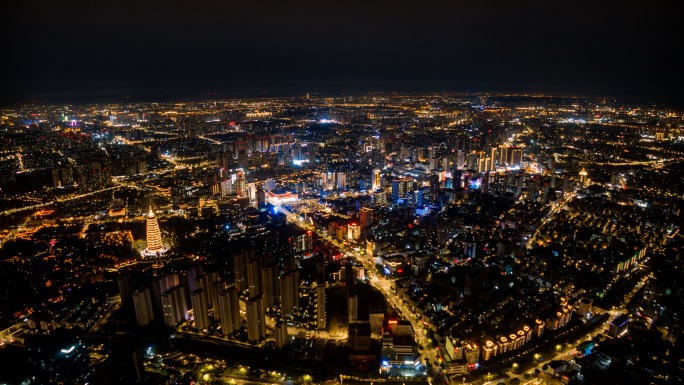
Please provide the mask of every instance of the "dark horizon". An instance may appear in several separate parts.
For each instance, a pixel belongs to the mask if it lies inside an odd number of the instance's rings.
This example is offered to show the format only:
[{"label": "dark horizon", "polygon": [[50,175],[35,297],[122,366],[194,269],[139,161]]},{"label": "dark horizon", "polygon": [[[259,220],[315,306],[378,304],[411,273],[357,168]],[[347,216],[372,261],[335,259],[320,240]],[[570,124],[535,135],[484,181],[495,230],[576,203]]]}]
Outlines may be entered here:
[{"label": "dark horizon", "polygon": [[682,41],[673,2],[560,2],[550,3],[493,1],[486,3],[464,2],[433,2],[426,4],[380,1],[370,3],[354,1],[326,3],[303,1],[293,5],[280,2],[247,3],[181,2],[72,2],[61,4],[39,0],[10,4],[2,37],[7,56],[3,64],[1,103],[8,104],[34,99],[57,100],[116,98],[131,90],[143,95],[174,94],[176,98],[193,97],[197,90],[213,90],[224,93],[236,90],[264,91],[279,94],[309,89],[320,89],[340,92],[504,92],[568,94],[653,100],[679,106],[684,104],[679,88],[682,78],[676,56]]},{"label": "dark horizon", "polygon": [[434,94],[474,96],[489,94],[493,97],[501,96],[520,97],[526,96],[552,98],[609,99],[625,104],[650,104],[670,108],[684,108],[684,99],[669,96],[651,97],[647,95],[627,94],[612,94],[600,92],[573,92],[569,90],[559,90],[491,89],[466,89],[420,88],[389,89],[353,87],[303,87],[236,87],[232,88],[210,87],[198,87],[143,89],[85,90],[70,90],[45,92],[20,95],[11,100],[0,99],[0,106],[11,107],[9,106],[35,103],[74,104],[89,104],[133,102],[141,103],[160,102],[168,103],[175,102],[192,102],[244,98],[252,99],[267,98],[288,98],[305,97],[308,93],[311,97],[324,96],[334,97],[347,96],[360,96],[374,94],[410,94],[423,95]]}]

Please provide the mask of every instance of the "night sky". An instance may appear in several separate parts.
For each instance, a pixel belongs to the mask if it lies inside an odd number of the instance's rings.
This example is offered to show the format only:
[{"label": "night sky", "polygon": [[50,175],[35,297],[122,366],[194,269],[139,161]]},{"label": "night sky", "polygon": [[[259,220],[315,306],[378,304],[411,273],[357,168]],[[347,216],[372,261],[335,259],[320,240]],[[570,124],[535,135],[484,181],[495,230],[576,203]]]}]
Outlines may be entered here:
[{"label": "night sky", "polygon": [[316,91],[497,91],[537,91],[562,94],[621,95],[676,101],[679,105],[682,62],[676,59],[683,49],[681,19],[673,1],[410,1],[203,1],[105,1],[17,1],[2,12],[2,101],[11,102],[34,98],[101,97],[137,94],[193,95],[198,92],[216,91],[223,96],[235,89],[277,93]]}]

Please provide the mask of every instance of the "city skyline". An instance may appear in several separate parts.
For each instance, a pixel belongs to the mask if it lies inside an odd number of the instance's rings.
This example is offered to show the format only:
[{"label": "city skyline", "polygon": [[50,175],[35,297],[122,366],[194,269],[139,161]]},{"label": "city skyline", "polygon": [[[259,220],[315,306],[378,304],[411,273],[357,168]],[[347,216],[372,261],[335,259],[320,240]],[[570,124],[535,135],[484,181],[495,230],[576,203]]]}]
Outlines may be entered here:
[{"label": "city skyline", "polygon": [[668,107],[606,98],[550,97],[493,94],[375,93],[338,96],[307,94],[294,97],[233,98],[179,102],[29,103],[3,108],[0,120],[0,292],[7,293],[0,309],[0,362],[11,362],[13,371],[0,371],[1,381],[42,384],[57,378],[66,383],[106,384],[109,378],[121,383],[226,384],[259,381],[280,385],[367,385],[374,382],[417,385],[467,383],[600,385],[616,379],[644,385],[682,378],[682,297],[681,279],[684,113]]},{"label": "city skyline", "polygon": [[684,217],[684,99],[682,91],[680,12],[674,1],[392,1],[388,0],[302,1],[68,1],[26,0],[6,5],[0,29],[3,59],[0,85],[0,383],[84,385],[138,384],[143,385],[668,385],[684,383]]}]

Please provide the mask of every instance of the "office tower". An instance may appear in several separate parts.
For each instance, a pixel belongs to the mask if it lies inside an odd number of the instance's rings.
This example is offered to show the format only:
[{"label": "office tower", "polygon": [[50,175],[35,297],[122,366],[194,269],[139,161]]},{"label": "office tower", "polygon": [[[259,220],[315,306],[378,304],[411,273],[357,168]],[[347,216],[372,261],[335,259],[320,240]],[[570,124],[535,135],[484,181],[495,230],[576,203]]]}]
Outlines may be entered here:
[{"label": "office tower", "polygon": [[117,283],[120,295],[121,303],[123,308],[129,308],[132,304],[132,294],[133,296],[132,279],[129,273],[124,275],[117,278]]},{"label": "office tower", "polygon": [[322,276],[317,281],[316,292],[316,296],[317,304],[316,308],[317,312],[317,329],[322,330],[326,330],[326,301],[325,284],[325,280]]},{"label": "office tower", "polygon": [[386,206],[387,204],[387,196],[385,192],[381,190],[378,190],[371,195],[371,205],[374,207],[379,207]]},{"label": "office tower", "polygon": [[276,276],[276,270],[275,266],[267,266],[261,268],[261,289],[264,303],[264,307],[267,309],[273,307],[275,303],[275,296]]},{"label": "office tower", "polygon": [[256,297],[262,295],[261,288],[261,264],[259,258],[252,258],[247,261],[247,289],[249,293],[249,297]]},{"label": "office tower", "polygon": [[413,188],[413,179],[410,177],[406,177],[404,178],[396,179],[392,181],[392,200],[396,200],[400,198],[405,198],[409,190]]},{"label": "office tower", "polygon": [[363,207],[359,212],[359,225],[363,228],[368,227],[372,224],[373,220],[373,209],[367,207]]},{"label": "office tower", "polygon": [[179,285],[169,289],[161,295],[161,299],[164,321],[167,326],[173,327],[187,319],[187,313],[188,311],[186,299],[186,292],[184,286]]},{"label": "office tower", "polygon": [[264,339],[266,335],[266,326],[265,315],[263,305],[263,300],[261,296],[257,296],[248,300],[247,305],[247,327],[248,341],[252,343],[256,343]]},{"label": "office tower", "polygon": [[447,157],[443,157],[442,162],[442,170],[446,170],[445,171],[449,170],[449,158]]},{"label": "office tower", "polygon": [[381,179],[380,175],[381,171],[380,169],[374,169],[373,172],[371,185],[372,191],[375,191],[381,187]]},{"label": "office tower", "polygon": [[275,336],[276,347],[280,349],[284,348],[289,342],[288,332],[286,323],[281,320],[275,324],[275,328],[274,332]]},{"label": "office tower", "polygon": [[218,313],[222,331],[224,335],[228,335],[239,329],[241,324],[240,320],[238,296],[237,289],[232,287],[226,290],[222,290],[219,294],[218,305]]},{"label": "office tower", "polygon": [[209,323],[208,310],[207,297],[205,292],[202,288],[198,288],[193,292],[191,294],[191,301],[192,305],[195,324],[195,328],[200,331],[209,328]]},{"label": "office tower", "polygon": [[142,255],[146,257],[158,257],[162,255],[166,250],[163,245],[159,225],[151,206],[146,221],[146,234],[147,248],[143,250]]},{"label": "office tower", "polygon": [[154,320],[153,308],[152,303],[152,299],[149,288],[145,288],[145,289],[137,291],[133,293],[133,302],[137,323],[140,326],[146,326]]},{"label": "office tower", "polygon": [[241,251],[234,254],[233,257],[235,280],[235,284],[238,290],[242,291],[247,290],[247,261],[248,255],[246,251]]},{"label": "office tower", "polygon": [[281,313],[283,317],[293,314],[294,309],[299,306],[299,297],[298,293],[299,287],[299,271],[293,270],[284,274],[279,278]]}]

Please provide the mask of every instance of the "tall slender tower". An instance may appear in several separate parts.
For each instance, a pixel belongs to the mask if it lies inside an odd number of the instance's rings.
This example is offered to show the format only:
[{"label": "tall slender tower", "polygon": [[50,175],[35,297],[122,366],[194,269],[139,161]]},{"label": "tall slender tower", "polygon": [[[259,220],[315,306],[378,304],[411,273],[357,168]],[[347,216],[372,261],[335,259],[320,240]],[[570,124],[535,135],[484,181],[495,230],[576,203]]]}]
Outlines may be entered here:
[{"label": "tall slender tower", "polygon": [[150,208],[146,223],[146,234],[147,248],[141,253],[145,257],[158,257],[162,254],[167,251],[164,247],[162,242],[160,228],[151,206]]},{"label": "tall slender tower", "polygon": [[374,169],[371,184],[372,191],[375,191],[381,187],[381,179],[380,175],[381,171],[380,169]]},{"label": "tall slender tower", "polygon": [[248,341],[252,343],[256,343],[262,340],[266,337],[266,328],[265,315],[261,296],[251,298],[247,302],[247,327]]}]

